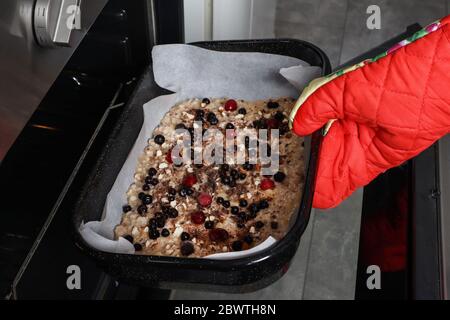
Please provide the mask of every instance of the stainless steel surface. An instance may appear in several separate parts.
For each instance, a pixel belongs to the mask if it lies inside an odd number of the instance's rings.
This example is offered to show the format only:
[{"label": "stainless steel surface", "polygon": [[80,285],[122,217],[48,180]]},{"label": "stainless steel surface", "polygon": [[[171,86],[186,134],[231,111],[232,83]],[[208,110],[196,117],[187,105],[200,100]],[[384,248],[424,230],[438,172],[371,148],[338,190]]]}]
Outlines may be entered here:
[{"label": "stainless steel surface", "polygon": [[64,46],[69,46],[71,35],[74,30],[79,29],[81,21],[81,14],[80,9],[81,5],[80,0],[36,0],[34,11],[34,30],[37,42],[43,47]]},{"label": "stainless steel surface", "polygon": [[73,30],[70,41],[72,46],[54,49],[44,48],[36,43],[33,32],[33,14],[34,0],[0,0],[0,40],[2,44],[0,48],[0,72],[2,76],[0,82],[0,162],[4,157],[6,153],[68,60],[108,0],[91,0],[83,2],[80,9],[82,18],[80,30]]},{"label": "stainless steel surface", "polygon": [[156,33],[156,26],[155,9],[154,0],[148,0],[147,10],[147,14],[149,23],[148,24],[148,30],[150,38],[150,43],[156,45],[157,38]]},{"label": "stainless steel surface", "polygon": [[448,135],[439,141],[439,168],[440,198],[441,240],[442,273],[443,277],[442,281],[443,293],[444,299],[450,299],[450,135]]}]

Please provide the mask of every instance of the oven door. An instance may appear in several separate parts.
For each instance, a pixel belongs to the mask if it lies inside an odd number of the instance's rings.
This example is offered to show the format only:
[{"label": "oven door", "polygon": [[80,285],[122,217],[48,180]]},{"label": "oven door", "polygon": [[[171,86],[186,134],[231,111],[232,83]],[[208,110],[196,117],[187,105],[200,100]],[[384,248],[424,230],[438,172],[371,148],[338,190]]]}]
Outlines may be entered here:
[{"label": "oven door", "polygon": [[[87,1],[73,0],[1,0],[0,6],[0,60],[9,62],[0,64],[0,70],[3,80],[0,86],[0,161],[1,161],[63,68],[89,29],[108,0],[91,0]],[[76,23],[69,29],[66,22],[73,18]]]},{"label": "oven door", "polygon": [[[150,52],[154,43],[182,42],[182,0],[171,1],[157,0],[81,0],[81,31],[74,32],[70,39],[71,47],[43,47],[36,44],[32,30],[18,24],[19,35],[9,34],[10,26],[18,23],[13,13],[25,10],[29,21],[33,1],[2,0],[0,4],[1,30],[2,41],[10,43],[10,50],[0,45],[0,56],[9,63],[1,63],[2,70],[11,80],[7,88],[0,84],[1,104],[12,96],[10,105],[0,105],[0,119],[4,119],[3,112],[8,112],[8,122],[17,127],[8,144],[15,140],[0,165],[0,192],[5,200],[1,209],[2,219],[0,226],[0,297],[23,299],[29,298],[52,299],[95,299],[133,296],[127,287],[119,286],[90,260],[74,245],[70,230],[71,215],[66,203],[80,188],[75,172],[83,176],[93,161],[85,151],[103,147],[104,137],[100,128],[111,130],[133,91],[137,81],[150,61]],[[79,267],[81,272],[81,290],[71,290],[66,286],[67,274],[75,266]]]}]

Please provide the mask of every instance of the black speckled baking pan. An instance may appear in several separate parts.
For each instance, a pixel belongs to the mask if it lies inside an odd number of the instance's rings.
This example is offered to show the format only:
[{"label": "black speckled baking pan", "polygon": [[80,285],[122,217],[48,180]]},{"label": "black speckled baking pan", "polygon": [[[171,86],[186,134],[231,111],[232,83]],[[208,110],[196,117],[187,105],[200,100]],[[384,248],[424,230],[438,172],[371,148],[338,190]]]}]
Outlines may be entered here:
[{"label": "black speckled baking pan", "polygon": [[[311,136],[308,169],[305,186],[297,217],[291,229],[284,238],[265,250],[249,257],[223,261],[198,258],[185,258],[119,254],[115,254],[98,251],[85,243],[78,231],[81,222],[101,219],[104,204],[108,193],[111,188],[137,137],[143,122],[143,104],[153,98],[167,92],[156,85],[151,67],[149,67],[138,84],[132,97],[124,109],[117,123],[108,135],[107,141],[99,154],[73,209],[73,229],[77,246],[94,259],[109,273],[120,280],[143,286],[166,288],[183,288],[227,292],[247,292],[260,289],[276,281],[288,270],[291,260],[295,254],[310,217],[319,150],[321,142],[321,134],[317,132]],[[211,50],[241,52],[258,52],[278,54],[299,58],[315,66],[321,67],[323,76],[332,71],[328,58],[318,47],[304,41],[289,39],[270,40],[220,41],[194,43],[194,45]]]}]

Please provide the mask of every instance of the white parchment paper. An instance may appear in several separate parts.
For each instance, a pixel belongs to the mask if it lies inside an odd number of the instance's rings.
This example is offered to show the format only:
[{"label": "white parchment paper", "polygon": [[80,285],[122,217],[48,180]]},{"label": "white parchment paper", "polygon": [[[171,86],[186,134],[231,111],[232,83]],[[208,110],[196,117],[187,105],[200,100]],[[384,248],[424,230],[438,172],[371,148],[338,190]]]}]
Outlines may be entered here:
[{"label": "white parchment paper", "polygon": [[[158,85],[176,93],[158,97],[144,104],[144,123],[139,135],[112,188],[108,194],[101,221],[93,221],[80,225],[80,232],[85,241],[91,246],[99,250],[114,253],[134,253],[134,246],[125,239],[114,240],[114,227],[121,222],[122,206],[127,202],[126,193],[133,180],[139,157],[142,153],[154,129],[173,105],[186,99],[207,97],[214,98],[227,97],[236,99],[255,100],[290,96],[294,98],[298,97],[299,91],[313,79],[320,76],[321,68],[310,66],[305,62],[295,58],[271,54],[222,52],[203,49],[194,46],[177,44],[175,45],[163,45],[154,47],[152,53],[153,69],[156,81]],[[214,259],[231,259],[251,255],[272,245],[277,241],[270,236],[266,241],[251,249],[239,252],[234,252],[215,254],[208,257]]]}]

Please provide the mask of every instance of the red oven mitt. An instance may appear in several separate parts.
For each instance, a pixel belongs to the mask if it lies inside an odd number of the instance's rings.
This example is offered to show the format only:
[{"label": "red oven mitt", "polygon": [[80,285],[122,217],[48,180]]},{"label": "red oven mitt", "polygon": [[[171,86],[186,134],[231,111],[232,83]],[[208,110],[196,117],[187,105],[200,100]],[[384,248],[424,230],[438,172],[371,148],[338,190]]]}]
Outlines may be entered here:
[{"label": "red oven mitt", "polygon": [[[305,90],[296,105],[290,118],[294,133],[303,136],[308,135],[328,124],[329,130],[324,139],[320,154],[316,188],[313,205],[317,208],[328,208],[336,206],[358,188],[367,184],[381,173],[415,156],[450,131],[450,16],[427,27],[383,54],[352,67],[313,81]],[[331,125],[329,120],[335,120]]]}]

